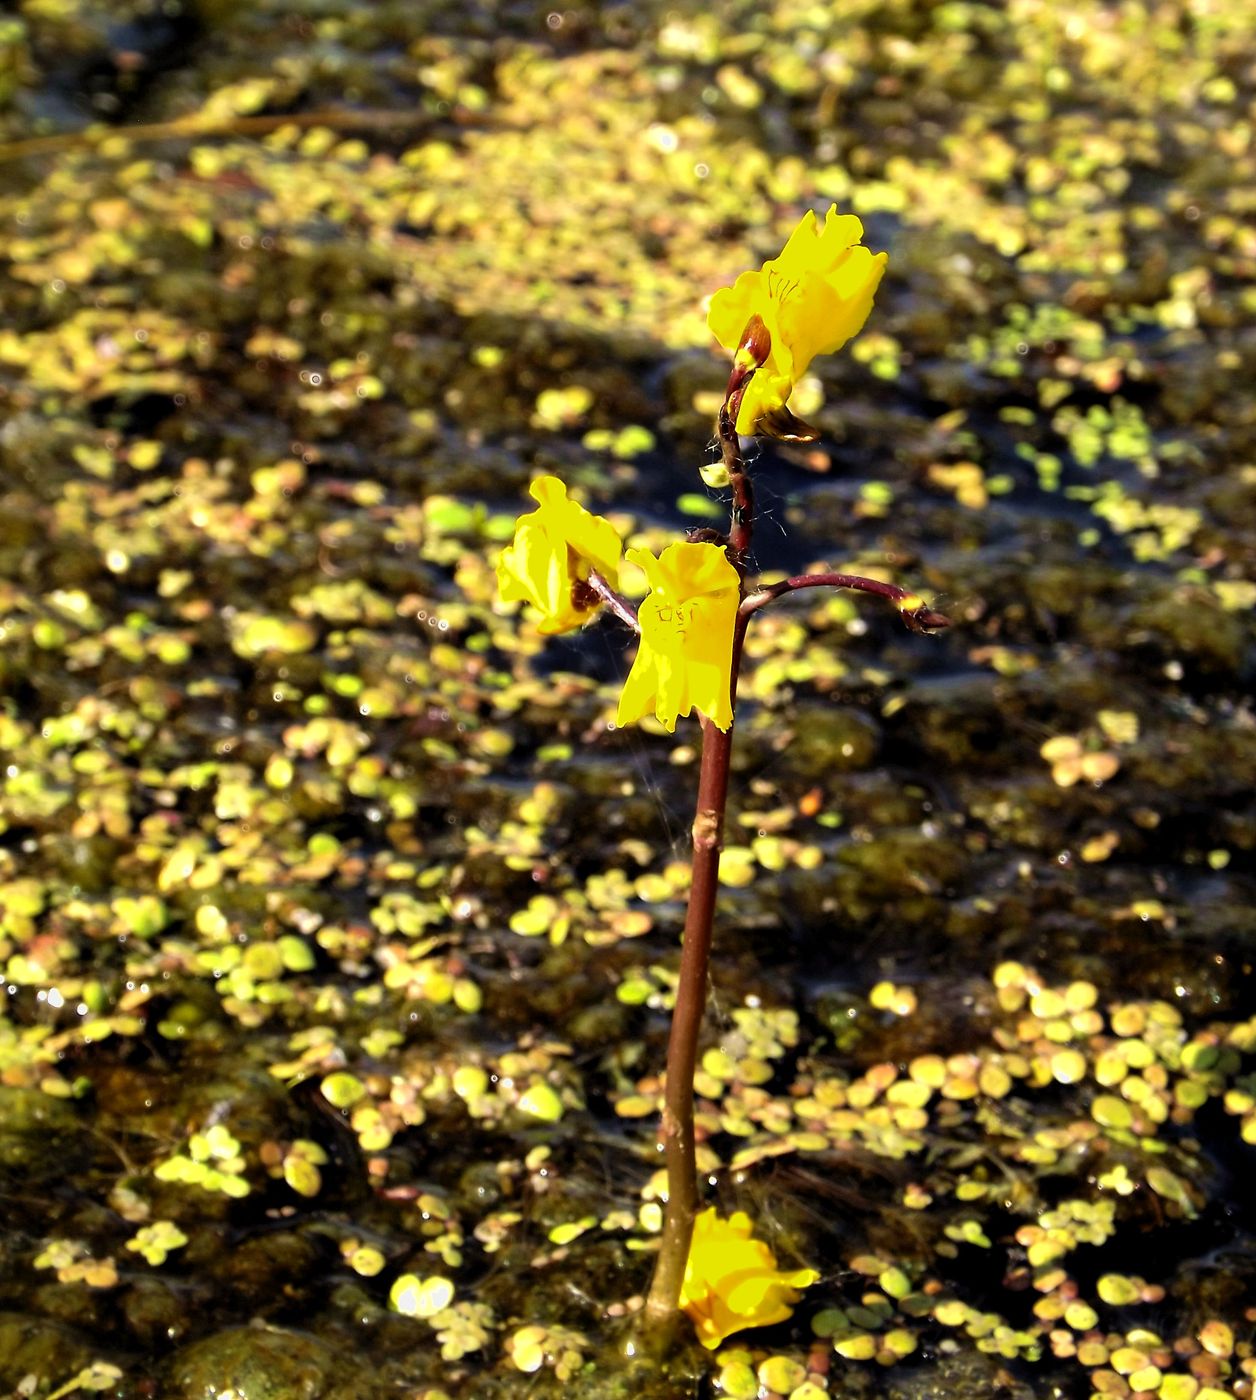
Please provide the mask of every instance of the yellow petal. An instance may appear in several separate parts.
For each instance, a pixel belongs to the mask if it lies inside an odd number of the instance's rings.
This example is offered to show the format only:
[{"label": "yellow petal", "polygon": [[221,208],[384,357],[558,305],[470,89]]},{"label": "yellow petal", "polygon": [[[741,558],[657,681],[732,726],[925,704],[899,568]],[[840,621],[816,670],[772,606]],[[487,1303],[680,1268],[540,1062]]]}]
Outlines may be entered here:
[{"label": "yellow petal", "polygon": [[669,546],[657,559],[649,550],[630,550],[626,558],[643,568],[652,589],[638,608],[642,639],[617,709],[618,724],[632,723],[653,708],[657,718],[671,732],[678,718],[696,708],[724,731],[732,724],[731,681],[732,647],[741,583],[723,548],[710,544],[689,542]]},{"label": "yellow petal", "polygon": [[527,601],[539,612],[538,629],[545,633],[566,632],[580,626],[592,616],[597,607],[577,606],[572,601],[573,586],[596,568],[613,587],[617,584],[621,542],[611,523],[592,514],[568,498],[564,482],[547,475],[532,482],[531,491],[538,509],[518,520],[514,541],[499,556],[497,571],[500,595],[504,601]]},{"label": "yellow petal", "polygon": [[745,326],[755,312],[762,272],[748,271],[740,275],[733,287],[720,289],[712,297],[708,312],[708,327],[723,347],[731,352],[739,345]]},{"label": "yellow petal", "polygon": [[711,1350],[733,1333],[750,1327],[768,1325],[786,1319],[798,1299],[798,1289],[808,1286],[819,1276],[812,1270],[779,1271],[769,1246],[753,1238],[750,1219],[741,1211],[724,1221],[711,1208],[697,1216],[679,1304],[693,1322],[701,1344]]},{"label": "yellow petal", "polygon": [[767,374],[764,368],[753,376],[744,391],[735,429],[741,435],[752,435],[761,419],[785,405],[793,390],[793,381],[784,376]]}]

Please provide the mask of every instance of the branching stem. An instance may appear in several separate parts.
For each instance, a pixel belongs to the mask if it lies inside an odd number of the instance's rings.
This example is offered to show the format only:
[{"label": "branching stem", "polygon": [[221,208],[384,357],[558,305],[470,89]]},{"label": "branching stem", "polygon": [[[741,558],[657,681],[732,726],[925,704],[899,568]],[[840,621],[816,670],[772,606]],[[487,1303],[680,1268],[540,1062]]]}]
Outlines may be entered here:
[{"label": "branching stem", "polygon": [[821,587],[852,589],[884,598],[894,603],[907,626],[915,632],[927,632],[950,627],[950,621],[945,615],[926,606],[919,596],[899,586],[861,576],[834,572],[794,576],[771,585],[760,587],[743,599],[739,611],[743,619],[788,593],[802,589]]},{"label": "branching stem", "polygon": [[584,583],[609,610],[635,633],[640,634],[640,626],[637,614],[629,602],[618,593],[597,570],[591,570]]},{"label": "branching stem", "polygon": [[696,1156],[694,1133],[693,1084],[698,1039],[706,1003],[707,980],[731,756],[732,726],[726,732],[704,721],[699,789],[692,833],[693,845],[692,874],[680,969],[668,1048],[664,1103],[660,1133],[668,1181],[668,1196],[659,1253],[646,1305],[646,1327],[657,1342],[668,1339],[675,1324],[697,1203]]}]

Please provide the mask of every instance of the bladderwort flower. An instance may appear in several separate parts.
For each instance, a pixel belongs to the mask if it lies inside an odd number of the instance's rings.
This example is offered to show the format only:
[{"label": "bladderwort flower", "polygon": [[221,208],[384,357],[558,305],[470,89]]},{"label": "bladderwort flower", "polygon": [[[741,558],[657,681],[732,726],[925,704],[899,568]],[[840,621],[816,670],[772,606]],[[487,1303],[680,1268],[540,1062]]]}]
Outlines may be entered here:
[{"label": "bladderwort flower", "polygon": [[771,344],[745,389],[736,420],[736,432],[791,438],[814,438],[816,432],[796,418],[785,407],[795,387],[815,356],[836,352],[864,327],[885,268],[888,256],[862,247],[863,227],[856,215],[839,215],[831,205],[821,229],[813,210],[807,211],[778,257],[765,263],[760,270],[742,273],[733,286],[716,291],[709,306],[708,326],[724,348],[737,353],[750,319],[760,317]]},{"label": "bladderwort flower", "polygon": [[546,476],[535,480],[529,489],[539,508],[519,519],[512,544],[502,551],[497,567],[499,593],[503,601],[527,601],[540,613],[539,630],[547,635],[568,632],[584,625],[604,600],[587,584],[591,571],[596,570],[613,590],[617,585],[622,543],[611,522],[593,515],[568,497],[566,485],[556,477]]},{"label": "bladderwort flower", "polygon": [[674,731],[677,719],[696,708],[723,732],[732,726],[731,678],[734,632],[740,596],[739,576],[723,548],[712,543],[670,544],[657,559],[648,549],[630,549],[624,557],[643,568],[652,590],[639,606],[640,646],[618,703],[617,722],[620,726],[637,721],[651,709],[669,732]]},{"label": "bladderwort flower", "polygon": [[816,1281],[820,1275],[812,1269],[780,1271],[770,1246],[753,1238],[752,1220],[742,1211],[725,1220],[713,1208],[709,1208],[695,1217],[692,1239],[680,1297],[680,1308],[692,1319],[702,1346],[714,1350],[727,1336],[747,1328],[770,1325],[790,1317],[800,1291]]}]

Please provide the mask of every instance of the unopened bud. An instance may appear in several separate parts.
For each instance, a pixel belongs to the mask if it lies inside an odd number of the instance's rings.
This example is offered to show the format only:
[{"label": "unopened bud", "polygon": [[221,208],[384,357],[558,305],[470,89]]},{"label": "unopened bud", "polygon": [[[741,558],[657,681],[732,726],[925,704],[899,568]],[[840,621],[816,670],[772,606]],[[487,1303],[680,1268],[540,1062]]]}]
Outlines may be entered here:
[{"label": "unopened bud", "polygon": [[762,318],[756,314],[750,318],[743,331],[736,354],[736,362],[739,367],[752,368],[761,367],[767,360],[771,350],[771,336]]},{"label": "unopened bud", "polygon": [[902,614],[903,620],[911,631],[924,633],[946,629],[951,626],[950,620],[945,614],[921,605],[916,610],[904,610]]}]

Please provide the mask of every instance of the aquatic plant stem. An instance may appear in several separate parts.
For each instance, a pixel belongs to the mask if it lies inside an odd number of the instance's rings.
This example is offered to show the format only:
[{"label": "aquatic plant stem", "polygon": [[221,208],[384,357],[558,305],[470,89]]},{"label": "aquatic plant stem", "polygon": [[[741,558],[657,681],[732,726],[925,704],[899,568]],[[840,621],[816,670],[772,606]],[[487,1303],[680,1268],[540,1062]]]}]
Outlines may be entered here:
[{"label": "aquatic plant stem", "polygon": [[598,570],[590,570],[587,579],[583,580],[583,584],[596,599],[607,606],[608,610],[635,633],[640,634],[640,623],[635,609],[619,594],[610,585]]},{"label": "aquatic plant stem", "polygon": [[693,846],[692,875],[679,976],[669,1042],[663,1112],[660,1131],[668,1182],[668,1197],[658,1257],[646,1304],[646,1328],[658,1337],[675,1323],[697,1203],[693,1092],[697,1042],[704,1011],[731,752],[732,728],[725,732],[708,723],[704,727],[698,798],[692,833]]},{"label": "aquatic plant stem", "polygon": [[756,611],[788,593],[808,588],[823,587],[851,589],[881,597],[895,604],[905,624],[915,632],[929,632],[950,627],[950,620],[946,615],[928,607],[919,596],[907,589],[878,580],[836,572],[794,576],[770,585],[763,586],[743,599],[739,609],[741,618],[747,619]]},{"label": "aquatic plant stem", "polygon": [[[657,1346],[665,1345],[675,1326],[697,1204],[696,1153],[694,1130],[693,1083],[696,1065],[697,1045],[706,1003],[708,974],[729,781],[734,724],[724,731],[704,719],[701,763],[692,838],[692,872],[678,981],[668,1048],[664,1101],[660,1132],[668,1183],[668,1196],[658,1256],[645,1308],[646,1331]],[[734,632],[732,678],[734,695],[743,640],[748,619],[738,616]]]},{"label": "aquatic plant stem", "polygon": [[[692,867],[681,960],[668,1048],[663,1111],[660,1132],[668,1183],[668,1196],[658,1256],[645,1307],[646,1332],[655,1348],[662,1349],[674,1334],[697,1203],[693,1094],[698,1039],[705,1008],[735,720],[723,731],[704,717],[701,761],[692,837]],[[752,485],[744,466],[735,424],[742,396],[755,367],[766,356],[768,343],[761,319],[753,317],[742,339],[748,351],[733,368],[718,422],[721,453],[733,490],[727,553],[743,584],[753,537],[754,498]],[[739,611],[734,622],[730,671],[730,698],[735,712],[739,667],[749,614]]]}]

